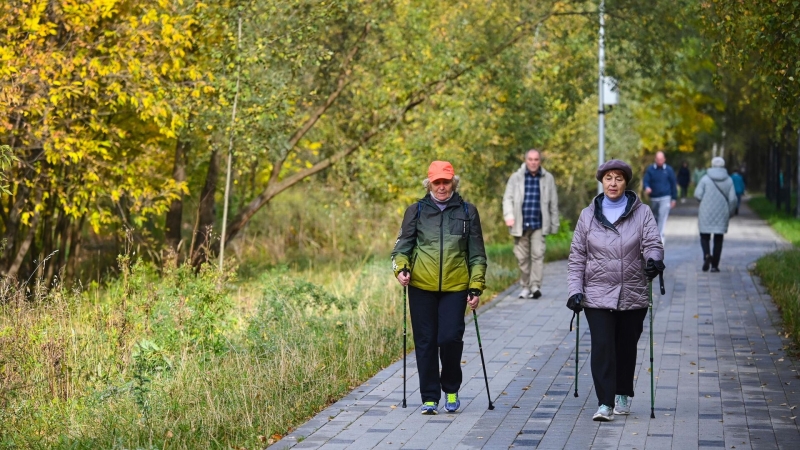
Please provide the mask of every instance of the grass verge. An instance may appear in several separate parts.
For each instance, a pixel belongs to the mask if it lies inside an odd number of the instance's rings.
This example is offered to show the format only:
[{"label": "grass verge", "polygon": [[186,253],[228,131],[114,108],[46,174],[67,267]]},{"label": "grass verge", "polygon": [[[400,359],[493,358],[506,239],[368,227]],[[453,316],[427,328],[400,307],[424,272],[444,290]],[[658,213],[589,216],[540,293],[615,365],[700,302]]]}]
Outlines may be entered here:
[{"label": "grass verge", "polygon": [[800,349],[800,271],[794,269],[800,267],[800,236],[800,220],[788,215],[783,211],[776,210],[775,206],[764,197],[755,197],[749,201],[749,205],[758,215],[769,223],[776,231],[793,244],[794,248],[771,253],[760,258],[756,263],[755,271],[761,279],[780,311],[783,318],[785,337],[792,338],[795,353]]},{"label": "grass verge", "polygon": [[749,199],[748,206],[752,209],[763,219],[767,221],[775,230],[796,247],[800,246],[800,220],[791,215],[787,214],[784,209],[776,210],[775,205],[763,196],[759,196]]}]

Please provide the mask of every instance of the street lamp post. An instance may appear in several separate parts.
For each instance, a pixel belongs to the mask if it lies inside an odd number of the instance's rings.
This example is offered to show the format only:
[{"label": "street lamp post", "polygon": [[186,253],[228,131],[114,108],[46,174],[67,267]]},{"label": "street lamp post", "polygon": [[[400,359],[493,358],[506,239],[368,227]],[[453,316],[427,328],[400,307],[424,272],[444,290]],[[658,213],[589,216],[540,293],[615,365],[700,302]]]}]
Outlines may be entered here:
[{"label": "street lamp post", "polygon": [[[604,92],[605,88],[604,71],[605,70],[604,63],[604,0],[600,0],[599,11],[599,35],[598,58],[599,62],[598,83],[598,93],[599,97],[598,110],[598,166],[603,164],[605,160],[605,150],[604,146],[605,142],[604,130],[605,114]],[[598,193],[603,193],[602,184],[598,181]]]}]

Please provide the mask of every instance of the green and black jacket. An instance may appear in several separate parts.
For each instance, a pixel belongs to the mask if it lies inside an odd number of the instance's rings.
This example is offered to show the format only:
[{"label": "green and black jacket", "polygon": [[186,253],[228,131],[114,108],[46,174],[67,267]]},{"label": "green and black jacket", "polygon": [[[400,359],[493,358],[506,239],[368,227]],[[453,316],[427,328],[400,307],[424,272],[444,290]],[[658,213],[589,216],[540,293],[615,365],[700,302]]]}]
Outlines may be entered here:
[{"label": "green and black jacket", "polygon": [[484,290],[487,262],[479,215],[474,205],[465,202],[456,191],[448,202],[446,208],[442,211],[436,206],[429,195],[408,207],[405,213],[399,235],[392,254],[393,269],[396,277],[405,266],[412,272],[410,285],[420,289],[437,292],[452,292],[470,289]]}]

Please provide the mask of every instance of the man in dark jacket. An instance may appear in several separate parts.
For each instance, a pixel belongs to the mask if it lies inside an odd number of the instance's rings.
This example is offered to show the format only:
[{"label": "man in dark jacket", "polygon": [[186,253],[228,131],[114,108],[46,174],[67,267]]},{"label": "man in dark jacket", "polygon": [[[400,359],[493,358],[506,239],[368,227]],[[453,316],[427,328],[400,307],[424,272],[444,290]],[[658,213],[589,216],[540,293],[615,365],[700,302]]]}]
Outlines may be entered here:
[{"label": "man in dark jacket", "polygon": [[681,203],[684,203],[687,196],[688,187],[691,179],[691,175],[688,164],[685,160],[678,172],[677,178],[677,182],[680,187],[680,193]]},{"label": "man in dark jacket", "polygon": [[664,231],[670,209],[675,207],[677,198],[677,183],[675,174],[672,168],[666,164],[666,159],[664,153],[660,151],[656,153],[654,164],[648,167],[645,173],[643,182],[645,193],[649,195],[651,207],[656,220],[663,245],[664,239]]}]

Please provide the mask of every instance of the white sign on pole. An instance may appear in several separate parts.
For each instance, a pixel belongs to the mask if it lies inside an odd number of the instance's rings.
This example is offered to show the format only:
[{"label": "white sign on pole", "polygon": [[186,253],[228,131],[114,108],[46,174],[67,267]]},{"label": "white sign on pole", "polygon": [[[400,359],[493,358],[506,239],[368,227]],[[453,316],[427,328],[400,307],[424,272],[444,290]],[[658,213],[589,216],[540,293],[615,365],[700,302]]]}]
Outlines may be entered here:
[{"label": "white sign on pole", "polygon": [[603,100],[605,105],[615,105],[619,103],[618,94],[619,92],[618,87],[618,83],[616,79],[606,75],[603,79]]}]

